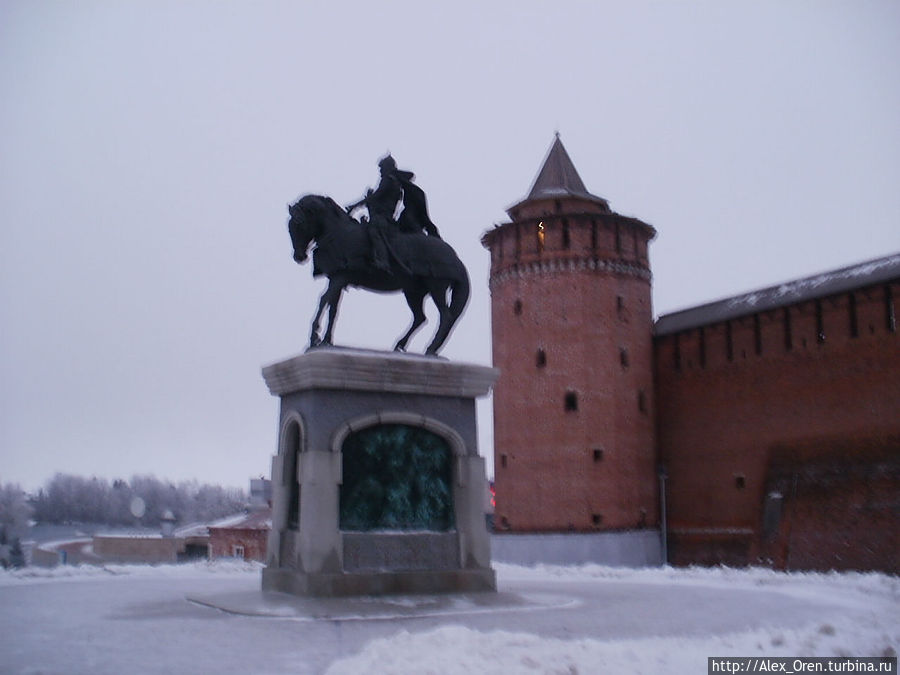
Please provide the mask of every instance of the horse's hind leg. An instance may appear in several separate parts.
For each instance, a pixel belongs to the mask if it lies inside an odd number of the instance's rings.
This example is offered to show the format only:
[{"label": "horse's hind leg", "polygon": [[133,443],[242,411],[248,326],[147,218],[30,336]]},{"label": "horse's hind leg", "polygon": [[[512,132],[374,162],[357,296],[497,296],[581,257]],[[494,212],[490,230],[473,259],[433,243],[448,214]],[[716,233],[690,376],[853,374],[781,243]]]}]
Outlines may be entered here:
[{"label": "horse's hind leg", "polygon": [[438,328],[431,342],[426,350],[426,354],[435,356],[447,338],[454,324],[457,317],[453,316],[447,302],[447,292],[449,285],[448,281],[434,281],[428,283],[428,292],[431,296],[439,312],[440,319]]},{"label": "horse's hind leg", "polygon": [[424,288],[406,291],[403,292],[413,316],[412,324],[406,333],[395,345],[394,351],[405,351],[408,342],[411,337],[426,320],[423,308],[423,303],[426,292]]}]

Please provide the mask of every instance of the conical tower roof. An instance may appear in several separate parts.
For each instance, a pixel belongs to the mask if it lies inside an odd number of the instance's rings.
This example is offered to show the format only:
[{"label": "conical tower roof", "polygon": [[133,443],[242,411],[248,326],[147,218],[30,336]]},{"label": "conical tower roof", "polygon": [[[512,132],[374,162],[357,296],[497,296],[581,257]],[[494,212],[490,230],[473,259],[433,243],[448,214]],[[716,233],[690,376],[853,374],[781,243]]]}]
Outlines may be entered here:
[{"label": "conical tower roof", "polygon": [[544,199],[558,199],[562,197],[577,197],[600,203],[608,210],[608,202],[603,198],[588,192],[561,140],[558,132],[527,197],[509,209],[511,210],[526,202]]}]

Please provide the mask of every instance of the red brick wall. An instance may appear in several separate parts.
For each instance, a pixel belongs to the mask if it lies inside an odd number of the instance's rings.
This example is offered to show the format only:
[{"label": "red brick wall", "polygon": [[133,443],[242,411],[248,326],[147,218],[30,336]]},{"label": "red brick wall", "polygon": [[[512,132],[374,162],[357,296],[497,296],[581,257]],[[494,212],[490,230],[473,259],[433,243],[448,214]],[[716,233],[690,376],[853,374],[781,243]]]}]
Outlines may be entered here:
[{"label": "red brick wall", "polygon": [[[896,330],[889,323],[900,289],[895,282],[889,294],[883,285],[784,308],[659,338],[655,341],[659,450],[667,469],[670,558],[676,565],[695,562],[768,563],[784,567],[856,567],[897,571],[896,542],[900,524],[898,496],[900,457],[900,352]],[[766,495],[778,489],[784,498],[776,533],[765,534],[763,524]],[[785,470],[784,453],[796,459]],[[831,482],[822,483],[815,476],[832,475]],[[793,489],[783,486],[786,471]],[[797,454],[796,448],[817,448]]]},{"label": "red brick wall", "polygon": [[235,556],[235,546],[242,546],[244,551],[243,559],[264,562],[265,560],[268,530],[262,529],[210,528],[210,559]]},{"label": "red brick wall", "polygon": [[[483,240],[491,252],[493,362],[502,372],[494,389],[495,527],[515,531],[584,531],[657,526],[658,510],[655,474],[654,401],[652,362],[652,322],[647,241],[654,231],[642,223],[606,213],[592,202],[574,199],[526,204],[516,212],[517,221],[492,230]],[[571,399],[578,409],[567,410],[567,394]],[[543,243],[539,236],[539,223],[543,223]]]},{"label": "red brick wall", "polygon": [[95,535],[93,539],[93,550],[96,555],[107,561],[160,564],[158,563],[173,563],[177,562],[179,552],[184,550],[184,540],[180,538],[166,537],[153,537],[102,535]]},{"label": "red brick wall", "polygon": [[770,453],[766,482],[766,493],[781,495],[780,518],[763,519],[760,554],[778,568],[795,569],[880,569],[894,573],[900,570],[900,436],[883,438],[834,440],[827,439],[774,447]]}]

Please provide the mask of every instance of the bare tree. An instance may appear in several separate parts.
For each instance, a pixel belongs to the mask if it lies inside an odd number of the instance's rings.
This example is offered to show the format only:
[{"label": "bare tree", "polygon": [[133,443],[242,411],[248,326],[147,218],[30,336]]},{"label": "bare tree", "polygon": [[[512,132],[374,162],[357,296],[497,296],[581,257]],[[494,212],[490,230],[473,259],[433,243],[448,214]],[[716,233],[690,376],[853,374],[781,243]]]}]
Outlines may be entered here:
[{"label": "bare tree", "polygon": [[25,493],[18,484],[9,483],[0,485],[0,545],[15,542],[27,533],[29,520],[33,510],[27,500]]},{"label": "bare tree", "polygon": [[[180,523],[207,521],[237,512],[247,504],[247,497],[244,491],[190,481],[184,481],[178,484],[161,480],[151,475],[132,476],[130,483],[120,479],[110,482],[95,477],[87,478],[65,474],[56,474],[34,498],[36,520],[50,523],[89,522],[113,525],[135,524],[136,520],[145,525],[156,526],[165,511],[172,511]],[[133,500],[139,497],[144,507],[140,515],[133,513],[131,507]]]}]

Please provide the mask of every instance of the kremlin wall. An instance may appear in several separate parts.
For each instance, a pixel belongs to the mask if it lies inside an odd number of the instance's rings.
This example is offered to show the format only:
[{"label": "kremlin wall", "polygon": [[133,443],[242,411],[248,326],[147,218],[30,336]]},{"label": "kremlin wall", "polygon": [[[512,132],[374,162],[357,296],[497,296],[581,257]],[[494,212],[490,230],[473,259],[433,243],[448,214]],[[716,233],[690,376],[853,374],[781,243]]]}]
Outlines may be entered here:
[{"label": "kremlin wall", "polygon": [[658,540],[659,558],[672,564],[768,565],[779,569],[848,569],[900,571],[900,355],[897,336],[896,300],[900,292],[900,254],[654,318],[648,245],[657,232],[650,224],[612,212],[607,201],[587,190],[557,135],[527,197],[508,209],[510,220],[486,232],[481,240],[490,253],[493,363],[502,373],[494,388],[495,550],[534,534],[628,539]]}]

